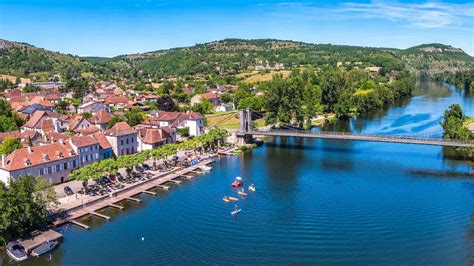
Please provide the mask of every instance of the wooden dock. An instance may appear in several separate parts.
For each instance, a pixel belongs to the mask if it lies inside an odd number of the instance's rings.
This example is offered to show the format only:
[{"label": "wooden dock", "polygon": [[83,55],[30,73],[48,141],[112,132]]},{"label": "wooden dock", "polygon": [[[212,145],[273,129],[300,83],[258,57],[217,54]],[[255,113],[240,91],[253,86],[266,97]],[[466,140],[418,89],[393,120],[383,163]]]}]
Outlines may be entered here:
[{"label": "wooden dock", "polygon": [[69,220],[68,222],[70,223],[78,226],[88,230],[89,228],[90,230],[90,226],[87,225],[79,222],[75,220]]},{"label": "wooden dock", "polygon": [[157,193],[155,192],[150,191],[146,190],[145,190],[141,192],[149,195],[156,196]]},{"label": "wooden dock", "polygon": [[118,205],[114,204],[110,204],[107,206],[121,210],[125,209],[123,208],[125,207]]},{"label": "wooden dock", "polygon": [[169,186],[161,185],[157,185],[154,187],[165,190],[169,190],[170,187]]},{"label": "wooden dock", "polygon": [[181,184],[182,182],[182,181],[171,179],[173,180],[170,180],[168,181],[177,185]]},{"label": "wooden dock", "polygon": [[36,234],[30,237],[20,240],[21,245],[22,245],[27,253],[31,252],[33,249],[39,246],[43,243],[47,241],[59,240],[64,236],[58,232],[55,231],[50,229],[50,230],[43,232],[39,232],[39,234]]},{"label": "wooden dock", "polygon": [[72,223],[88,230],[89,226],[74,220],[84,215],[92,214],[107,219],[103,216],[110,217],[96,212],[99,210],[107,207],[111,207],[123,210],[124,206],[117,205],[117,203],[124,200],[128,200],[139,203],[142,200],[132,197],[141,193],[146,193],[152,195],[153,191],[148,191],[154,188],[158,188],[166,190],[169,190],[170,186],[162,185],[167,182],[180,183],[183,181],[176,180],[178,177],[187,176],[193,171],[198,170],[200,165],[206,165],[212,163],[213,159],[205,159],[198,164],[184,169],[176,169],[170,172],[155,176],[147,180],[140,183],[137,183],[120,191],[116,191],[112,197],[107,196],[98,198],[93,201],[86,203],[83,205],[74,207],[69,210],[62,210],[67,213],[67,217],[55,220],[53,224],[57,226],[67,223]]},{"label": "wooden dock", "polygon": [[125,200],[133,201],[137,203],[140,203],[141,201],[142,200],[132,197],[128,197],[124,199],[127,199]]},{"label": "wooden dock", "polygon": [[104,219],[108,221],[111,220],[111,217],[108,216],[94,211],[95,212],[90,212],[90,214]]}]

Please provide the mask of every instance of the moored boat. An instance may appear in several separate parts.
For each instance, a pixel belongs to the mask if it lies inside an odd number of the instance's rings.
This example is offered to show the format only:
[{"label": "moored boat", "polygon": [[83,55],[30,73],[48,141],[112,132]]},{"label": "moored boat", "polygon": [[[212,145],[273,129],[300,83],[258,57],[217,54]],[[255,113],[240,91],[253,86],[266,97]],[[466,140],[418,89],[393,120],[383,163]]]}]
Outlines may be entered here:
[{"label": "moored boat", "polygon": [[26,250],[24,248],[18,240],[14,240],[14,241],[9,242],[6,247],[7,254],[13,259],[16,261],[22,261],[27,259],[28,257]]},{"label": "moored boat", "polygon": [[237,201],[240,199],[233,197],[229,197],[227,198],[231,201]]},{"label": "moored boat", "polygon": [[243,209],[238,209],[231,212],[232,217],[233,216],[235,216],[239,214],[242,210]]},{"label": "moored boat", "polygon": [[48,252],[56,248],[59,243],[59,242],[54,240],[52,241],[46,241],[44,242],[39,246],[33,249],[31,253],[32,256],[39,256]]},{"label": "moored boat", "polygon": [[203,171],[211,171],[212,169],[212,167],[204,165],[200,165],[202,166],[199,166],[199,169]]}]

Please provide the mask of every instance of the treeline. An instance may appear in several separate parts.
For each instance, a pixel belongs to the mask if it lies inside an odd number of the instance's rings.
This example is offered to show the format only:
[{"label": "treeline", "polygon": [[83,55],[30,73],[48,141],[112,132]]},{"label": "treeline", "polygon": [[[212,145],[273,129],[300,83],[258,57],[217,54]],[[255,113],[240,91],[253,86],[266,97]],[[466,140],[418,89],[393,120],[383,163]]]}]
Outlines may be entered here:
[{"label": "treeline", "polygon": [[462,88],[468,91],[474,92],[474,70],[471,70],[467,71],[458,71],[454,73],[452,72],[445,72],[440,74],[434,75],[433,79],[437,82],[445,82],[456,86],[460,88]]},{"label": "treeline", "polygon": [[272,81],[263,84],[258,88],[264,92],[266,117],[267,123],[272,124],[295,124],[299,126],[309,125],[311,119],[321,112],[333,112],[340,118],[348,118],[355,115],[376,110],[399,99],[410,96],[415,85],[415,78],[406,72],[401,72],[396,75],[395,80],[388,82],[382,77],[373,77],[363,70],[355,69],[348,71],[340,68],[326,67],[318,72],[312,69],[294,70],[286,80],[281,76],[275,76]]}]

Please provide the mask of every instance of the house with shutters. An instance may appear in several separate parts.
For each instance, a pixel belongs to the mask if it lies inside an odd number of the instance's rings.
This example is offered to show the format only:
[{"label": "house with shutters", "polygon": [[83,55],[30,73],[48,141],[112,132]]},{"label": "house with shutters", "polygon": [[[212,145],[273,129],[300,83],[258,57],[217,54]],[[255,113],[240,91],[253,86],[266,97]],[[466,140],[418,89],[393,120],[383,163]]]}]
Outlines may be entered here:
[{"label": "house with shutters", "polygon": [[6,184],[7,184],[11,181],[16,181],[22,176],[26,175],[37,176],[41,176],[48,180],[49,183],[54,184],[65,182],[72,170],[80,167],[79,157],[72,144],[62,139],[54,143],[31,147],[27,147],[13,151],[9,156],[3,155],[1,157],[0,172],[0,180]]},{"label": "house with shutters", "polygon": [[111,145],[115,158],[124,155],[137,153],[138,149],[138,141],[137,139],[138,135],[136,130],[131,127],[125,122],[118,122],[111,128],[104,132],[104,134]]}]

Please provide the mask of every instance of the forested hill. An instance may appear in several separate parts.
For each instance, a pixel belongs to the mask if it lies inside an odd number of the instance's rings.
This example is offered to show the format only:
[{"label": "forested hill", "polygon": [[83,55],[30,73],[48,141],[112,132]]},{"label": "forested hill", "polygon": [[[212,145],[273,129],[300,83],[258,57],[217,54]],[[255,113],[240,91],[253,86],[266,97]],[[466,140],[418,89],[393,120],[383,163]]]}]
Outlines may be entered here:
[{"label": "forested hill", "polygon": [[412,71],[419,70],[424,70],[432,74],[440,73],[446,71],[451,72],[464,71],[469,70],[474,68],[474,58],[467,54],[461,49],[446,45],[440,44],[425,44],[398,51],[398,54],[402,60],[406,63],[408,69]]},{"label": "forested hill", "polygon": [[310,65],[317,66],[326,64],[346,66],[350,68],[356,66],[382,66],[389,71],[403,68],[404,63],[393,53],[394,49],[384,49],[324,44],[311,44],[299,42],[266,39],[260,40],[227,39],[219,41],[182,48],[122,56],[114,59],[124,61],[135,68],[155,76],[186,75],[194,75],[204,73],[212,73],[224,75],[235,74],[255,69],[259,70],[270,69],[288,68],[294,66]]},{"label": "forested hill", "polygon": [[0,39],[0,73],[23,77],[36,75],[40,76],[45,75],[49,76],[50,75],[60,73],[64,74],[69,68],[69,71],[93,71],[94,65],[76,56],[54,52],[40,48],[24,43],[14,42]]},{"label": "forested hill", "polygon": [[326,64],[350,68],[357,67],[378,66],[383,67],[386,72],[407,68],[412,71],[425,71],[431,73],[450,71],[465,70],[474,67],[474,58],[470,56],[460,49],[440,44],[432,44],[422,45],[404,50],[388,48],[377,48],[322,44],[311,44],[300,42],[265,39],[257,40],[228,39],[219,41],[182,48],[121,56],[112,60],[124,62],[138,70],[156,77],[186,75],[206,74],[211,73],[227,75],[255,69],[266,69],[307,65],[319,66]]},{"label": "forested hill", "polygon": [[474,65],[474,59],[460,49],[439,44],[433,44],[423,45],[403,50],[388,48],[376,48],[323,44],[311,44],[299,42],[267,39],[255,40],[227,39],[188,47],[119,56],[111,59],[96,57],[84,58],[50,51],[27,44],[8,41],[0,39],[0,74],[9,74],[20,77],[49,76],[59,73],[66,76],[88,73],[94,73],[98,76],[111,77],[120,74],[127,77],[148,76],[156,79],[174,76],[191,76],[198,77],[210,74],[227,76],[254,70],[270,70],[294,67],[306,65],[319,66],[327,64],[347,68],[377,66],[383,67],[384,72],[396,70],[408,69],[412,71],[425,71],[432,73],[472,69]]}]

